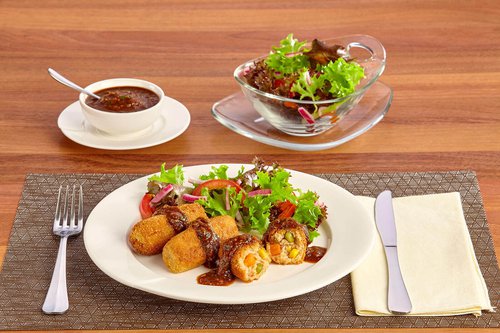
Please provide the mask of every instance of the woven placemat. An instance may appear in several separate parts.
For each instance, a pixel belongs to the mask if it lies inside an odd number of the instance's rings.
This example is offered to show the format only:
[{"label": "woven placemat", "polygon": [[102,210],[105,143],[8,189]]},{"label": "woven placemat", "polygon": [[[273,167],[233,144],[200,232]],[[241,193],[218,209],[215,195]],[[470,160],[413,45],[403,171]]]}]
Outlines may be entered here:
[{"label": "woven placemat", "polygon": [[[485,313],[479,317],[469,315],[446,317],[361,317],[355,316],[349,276],[319,290],[286,300],[250,305],[219,305],[201,304],[178,301],[146,293],[120,284],[103,273],[95,266],[86,253],[82,237],[73,238],[68,241],[68,288],[71,306],[64,315],[52,316],[45,315],[40,311],[50,280],[59,241],[51,232],[51,223],[55,209],[55,199],[59,184],[81,182],[87,192],[85,215],[103,198],[113,190],[142,175],[106,174],[29,174],[26,179],[10,238],[8,248],[0,276],[0,329],[48,330],[53,329],[136,329],[279,328],[363,328],[420,327],[500,327],[500,313]],[[358,195],[374,196],[385,189],[391,189],[395,196],[401,196],[458,191],[461,195],[465,215],[478,260],[489,290],[493,307],[500,307],[500,275],[475,173],[467,171],[432,173],[397,173],[323,174],[319,176],[339,185]]]}]

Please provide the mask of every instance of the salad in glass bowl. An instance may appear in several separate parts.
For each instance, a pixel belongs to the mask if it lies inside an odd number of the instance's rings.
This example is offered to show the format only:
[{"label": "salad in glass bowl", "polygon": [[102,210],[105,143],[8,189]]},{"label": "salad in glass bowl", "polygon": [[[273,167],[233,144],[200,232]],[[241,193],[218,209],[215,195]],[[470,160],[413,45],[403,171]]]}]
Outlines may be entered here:
[{"label": "salad in glass bowl", "polygon": [[289,34],[285,39],[281,40],[279,46],[275,46],[268,55],[248,61],[235,69],[234,76],[243,92],[258,113],[274,127],[290,135],[303,136],[313,136],[324,132],[336,125],[357,105],[366,91],[381,75],[385,67],[385,50],[381,43],[372,37],[364,35],[352,35],[323,40],[314,39],[311,43],[300,41]]}]

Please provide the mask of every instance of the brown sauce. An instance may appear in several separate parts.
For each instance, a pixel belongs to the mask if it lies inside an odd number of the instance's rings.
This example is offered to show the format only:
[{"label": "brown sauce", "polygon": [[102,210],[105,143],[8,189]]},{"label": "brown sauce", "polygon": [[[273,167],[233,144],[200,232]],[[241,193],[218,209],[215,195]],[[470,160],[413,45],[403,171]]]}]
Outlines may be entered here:
[{"label": "brown sauce", "polygon": [[174,206],[169,206],[165,205],[157,209],[152,215],[165,215],[169,224],[170,224],[176,233],[180,233],[186,229],[188,225],[188,220],[186,216],[178,207]]},{"label": "brown sauce", "polygon": [[203,285],[218,286],[227,286],[233,283],[236,279],[234,275],[230,272],[226,272],[223,274],[219,274],[217,270],[215,269],[212,270],[201,275],[197,277],[197,281],[198,283]]},{"label": "brown sauce", "polygon": [[203,248],[206,255],[206,260],[204,265],[209,268],[214,268],[217,266],[217,262],[220,243],[220,239],[210,226],[209,221],[203,218],[199,218],[190,224],[190,225],[195,231],[201,243]]},{"label": "brown sauce", "polygon": [[322,259],[322,258],[326,253],[327,249],[323,247],[313,246],[309,246],[306,251],[306,255],[304,261],[311,263],[315,263]]},{"label": "brown sauce", "polygon": [[235,278],[231,270],[231,262],[233,257],[237,250],[246,245],[260,240],[255,237],[247,234],[243,234],[229,239],[222,244],[219,253],[219,259],[217,268],[201,275],[197,279],[199,284],[215,286],[226,286],[231,284],[235,279]]},{"label": "brown sauce", "polygon": [[88,97],[85,102],[90,107],[103,111],[122,113],[135,112],[147,109],[159,103],[160,98],[157,94],[150,90],[138,87],[132,87],[127,86],[123,87],[114,87],[101,90],[94,93],[102,97],[99,100],[92,97]]}]

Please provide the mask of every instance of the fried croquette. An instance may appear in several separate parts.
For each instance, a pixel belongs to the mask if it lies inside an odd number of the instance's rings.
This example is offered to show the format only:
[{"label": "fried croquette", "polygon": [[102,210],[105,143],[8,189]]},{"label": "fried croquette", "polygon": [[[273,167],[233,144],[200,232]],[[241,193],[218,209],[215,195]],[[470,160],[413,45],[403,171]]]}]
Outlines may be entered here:
[{"label": "fried croquette", "polygon": [[139,254],[146,255],[152,255],[159,254],[168,240],[178,233],[186,229],[191,222],[198,218],[206,218],[206,214],[202,206],[196,203],[177,206],[165,206],[158,209],[153,216],[136,223],[133,227],[129,235],[129,243],[134,251]]},{"label": "fried croquette", "polygon": [[250,282],[259,279],[265,272],[269,266],[271,260],[270,256],[263,246],[260,240],[254,236],[250,236],[251,240],[248,243],[244,244],[237,249],[231,259],[231,272],[240,279],[245,282]]},{"label": "fried croquette", "polygon": [[308,234],[304,226],[301,225],[291,218],[274,220],[270,225],[264,236],[265,246],[271,257],[272,261],[278,264],[299,264],[303,262],[306,254],[308,242]]},{"label": "fried croquette", "polygon": [[235,220],[229,216],[218,216],[208,220],[198,219],[194,222],[184,231],[176,235],[165,244],[162,251],[162,258],[165,265],[171,272],[176,273],[184,272],[204,264],[207,260],[212,261],[214,255],[216,256],[219,249],[220,242],[235,236],[239,233]]}]

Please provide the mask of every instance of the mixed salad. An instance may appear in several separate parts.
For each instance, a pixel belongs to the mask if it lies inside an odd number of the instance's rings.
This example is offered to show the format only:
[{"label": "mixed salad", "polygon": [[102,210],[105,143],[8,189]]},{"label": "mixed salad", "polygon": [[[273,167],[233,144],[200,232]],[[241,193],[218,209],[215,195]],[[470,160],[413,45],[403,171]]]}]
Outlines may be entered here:
[{"label": "mixed salad", "polygon": [[151,216],[157,208],[166,205],[176,205],[195,202],[203,206],[208,216],[231,215],[237,222],[239,229],[244,232],[262,235],[267,229],[271,221],[278,218],[286,218],[291,217],[308,228],[311,242],[318,234],[317,229],[321,223],[325,221],[327,216],[327,209],[325,205],[319,202],[319,196],[311,190],[305,191],[295,188],[289,183],[290,173],[276,163],[267,166],[259,157],[253,160],[254,167],[246,171],[243,165],[236,175],[232,177],[227,174],[228,165],[212,166],[210,172],[195,179],[186,179],[190,186],[184,186],[185,178],[182,165],[176,165],[168,170],[163,163],[159,174],[153,176],[148,179],[147,192],[143,197],[140,206],[140,211],[143,218]]},{"label": "mixed salad", "polygon": [[[355,91],[356,87],[364,76],[364,68],[351,59],[350,59],[344,46],[338,45],[329,45],[317,39],[312,40],[311,47],[307,49],[308,41],[300,41],[289,34],[286,38],[280,41],[280,45],[273,48],[268,56],[256,61],[250,66],[244,69],[243,75],[248,84],[264,92],[292,99],[314,101],[330,100],[347,96]],[[311,105],[309,112],[314,112],[311,117],[315,118],[321,115],[334,111],[337,106],[335,103],[321,110],[315,105]],[[298,105],[289,102],[284,105],[292,109],[297,109]]]}]

